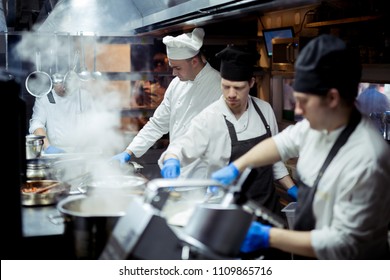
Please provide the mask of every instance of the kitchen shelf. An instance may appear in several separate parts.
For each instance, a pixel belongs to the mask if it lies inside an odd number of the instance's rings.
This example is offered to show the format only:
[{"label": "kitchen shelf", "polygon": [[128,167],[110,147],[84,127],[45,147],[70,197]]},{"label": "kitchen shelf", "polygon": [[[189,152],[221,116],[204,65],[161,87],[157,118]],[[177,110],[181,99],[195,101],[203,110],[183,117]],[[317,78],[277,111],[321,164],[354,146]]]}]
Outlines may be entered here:
[{"label": "kitchen shelf", "polygon": [[328,26],[344,24],[353,23],[364,22],[366,21],[377,20],[383,17],[381,16],[383,15],[375,15],[373,16],[363,16],[359,17],[347,18],[342,19],[325,21],[308,23],[304,26],[307,28],[316,28]]}]

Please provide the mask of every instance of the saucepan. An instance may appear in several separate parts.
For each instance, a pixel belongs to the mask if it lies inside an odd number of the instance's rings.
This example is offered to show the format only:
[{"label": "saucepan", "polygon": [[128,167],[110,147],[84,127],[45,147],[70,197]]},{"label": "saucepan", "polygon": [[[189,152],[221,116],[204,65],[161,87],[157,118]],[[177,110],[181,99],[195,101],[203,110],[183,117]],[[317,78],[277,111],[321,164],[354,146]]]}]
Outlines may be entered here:
[{"label": "saucepan", "polygon": [[53,86],[52,80],[49,74],[40,70],[40,66],[41,60],[40,55],[41,55],[39,51],[37,51],[36,54],[36,71],[30,73],[26,79],[25,84],[27,91],[32,95],[36,97],[41,97],[46,95],[52,90],[52,86]]},{"label": "saucepan", "polygon": [[183,234],[184,232],[183,238],[187,242],[197,247],[202,243],[202,247],[207,248],[213,252],[220,255],[230,257],[235,257],[239,254],[241,245],[244,239],[253,219],[253,215],[237,205],[232,204],[224,207],[222,204],[198,204],[189,220],[184,228]]}]

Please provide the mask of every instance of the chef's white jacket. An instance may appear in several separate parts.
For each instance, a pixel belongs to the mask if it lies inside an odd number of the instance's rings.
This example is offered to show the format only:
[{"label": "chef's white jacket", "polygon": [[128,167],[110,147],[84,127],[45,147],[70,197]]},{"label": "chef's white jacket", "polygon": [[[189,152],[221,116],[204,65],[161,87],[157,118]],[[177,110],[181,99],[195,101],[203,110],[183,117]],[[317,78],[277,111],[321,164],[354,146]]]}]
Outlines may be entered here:
[{"label": "chef's white jacket", "polygon": [[52,93],[55,101],[55,104],[50,103],[47,96],[37,97],[36,96],[33,108],[33,113],[29,123],[29,133],[33,133],[37,128],[41,128],[45,129],[51,145],[57,147],[65,149],[67,151],[74,148],[78,143],[75,143],[77,134],[82,131],[83,115],[93,107],[93,100],[91,94],[87,91],[80,89],[80,95],[78,91],[63,97],[59,97],[52,89]]},{"label": "chef's white jacket", "polygon": [[[159,139],[165,134],[169,132],[170,143],[187,131],[190,123],[193,118],[206,107],[218,99],[221,95],[221,78],[219,73],[207,63],[203,69],[199,72],[194,81],[181,81],[176,76],[169,85],[165,93],[163,101],[157,108],[153,115],[148,122],[139,132],[127,148],[137,157],[141,156]],[[182,172],[190,172],[198,164],[195,162],[189,166]]]},{"label": "chef's white jacket", "polygon": [[[315,229],[311,234],[311,242],[318,259],[374,259],[381,254],[386,247],[388,226],[390,219],[390,148],[370,122],[368,118],[364,117],[346,143],[339,151],[328,167],[318,185],[313,204],[313,210],[316,221]],[[334,143],[344,127],[331,132],[321,131],[311,129],[307,120],[303,120],[294,126],[290,126],[274,137],[278,149],[283,160],[299,156],[297,164],[297,171],[305,184],[312,186],[323,163]]]},{"label": "chef's white jacket", "polygon": [[[210,178],[213,172],[225,166],[229,163],[231,155],[231,141],[226,123],[224,117],[234,125],[237,135],[239,141],[253,138],[266,134],[266,129],[260,117],[254,107],[250,98],[254,99],[270,127],[272,135],[278,134],[278,128],[275,116],[270,104],[257,98],[249,96],[248,104],[248,108],[238,120],[227,106],[222,96],[220,99],[208,107],[197,116],[193,120],[187,133],[181,137],[170,143],[167,149],[162,155],[158,162],[161,169],[163,165],[163,158],[166,153],[170,153],[174,154],[179,158],[182,168],[196,160],[200,160],[205,163],[193,171],[190,177],[186,174],[179,175],[184,178]],[[282,161],[273,165],[274,178],[279,179],[289,174]]]}]

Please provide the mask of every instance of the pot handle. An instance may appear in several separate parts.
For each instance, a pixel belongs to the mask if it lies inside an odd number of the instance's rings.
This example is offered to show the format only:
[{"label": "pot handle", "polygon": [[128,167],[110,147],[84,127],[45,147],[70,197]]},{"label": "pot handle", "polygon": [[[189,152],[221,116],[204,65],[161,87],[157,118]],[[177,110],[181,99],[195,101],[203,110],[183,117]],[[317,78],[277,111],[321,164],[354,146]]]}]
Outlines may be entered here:
[{"label": "pot handle", "polygon": [[48,217],[49,221],[54,224],[57,225],[63,225],[65,222],[65,218],[61,215],[57,215],[49,214]]}]

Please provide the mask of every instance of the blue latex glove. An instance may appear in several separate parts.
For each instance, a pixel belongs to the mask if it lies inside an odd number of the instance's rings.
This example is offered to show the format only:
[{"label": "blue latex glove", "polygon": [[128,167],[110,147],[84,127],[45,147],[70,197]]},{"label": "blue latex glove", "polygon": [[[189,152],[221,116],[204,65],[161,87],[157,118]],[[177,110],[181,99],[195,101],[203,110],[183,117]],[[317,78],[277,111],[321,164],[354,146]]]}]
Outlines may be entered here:
[{"label": "blue latex glove", "polygon": [[178,159],[174,158],[170,158],[166,160],[165,160],[163,164],[163,166],[161,170],[161,174],[163,178],[175,178],[179,177],[180,173],[180,162]]},{"label": "blue latex glove", "polygon": [[287,194],[295,201],[297,201],[298,193],[298,187],[295,185],[293,186],[287,190]]},{"label": "blue latex glove", "polygon": [[271,228],[272,227],[268,225],[264,225],[256,221],[254,221],[251,225],[243,242],[241,245],[240,251],[243,253],[248,253],[253,252],[262,248],[269,248],[269,238],[270,240],[269,233]]},{"label": "blue latex glove", "polygon": [[112,157],[110,161],[117,161],[121,164],[124,164],[130,161],[131,157],[131,155],[126,152],[121,152],[123,153],[120,153]]},{"label": "blue latex glove", "polygon": [[238,176],[239,175],[239,171],[236,166],[232,163],[229,164],[229,165],[213,173],[211,177],[213,179],[220,182],[221,184],[228,185],[232,183]]},{"label": "blue latex glove", "polygon": [[64,153],[66,152],[62,149],[49,145],[44,151],[46,154],[55,154]]}]

